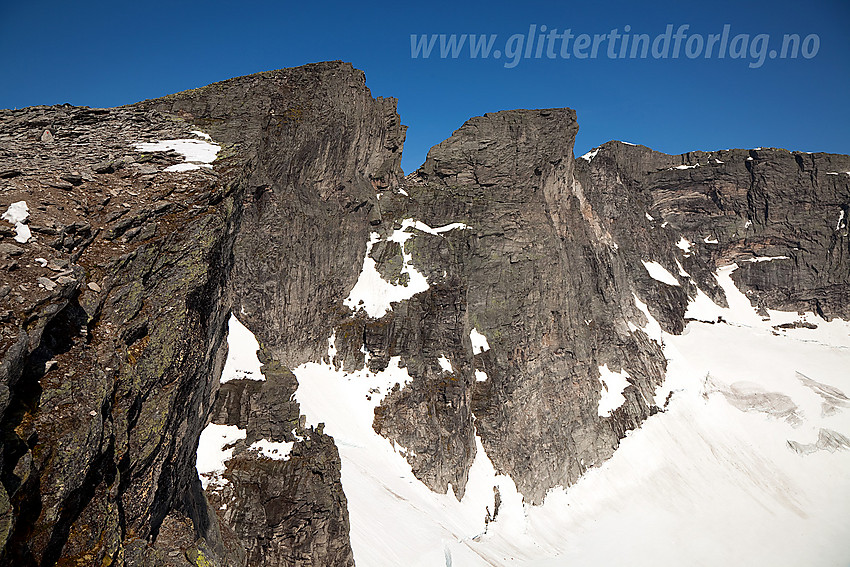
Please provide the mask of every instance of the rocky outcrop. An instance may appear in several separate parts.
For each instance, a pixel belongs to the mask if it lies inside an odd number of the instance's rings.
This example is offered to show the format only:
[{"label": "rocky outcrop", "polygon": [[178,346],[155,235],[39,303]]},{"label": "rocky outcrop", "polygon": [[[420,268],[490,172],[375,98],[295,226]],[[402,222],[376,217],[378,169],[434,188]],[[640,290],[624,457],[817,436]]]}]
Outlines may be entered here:
[{"label": "rocky outcrop", "polygon": [[[722,305],[725,299],[713,276],[717,264],[737,261],[736,282],[762,308],[810,309],[825,317],[848,317],[850,157],[758,149],[668,155],[613,141],[575,160],[576,113],[568,109],[504,111],[472,119],[431,151],[421,169],[403,179],[399,165],[404,133],[392,99],[373,99],[360,72],[338,61],[263,73],[117,109],[42,107],[0,112],[1,209],[25,200],[29,217],[19,221],[20,206],[0,227],[0,565],[352,565],[353,559],[339,453],[321,426],[306,428],[296,398],[295,366],[324,358],[334,336],[337,368],[382,370],[397,356],[412,380],[387,394],[375,411],[373,429],[402,448],[416,476],[433,490],[463,496],[478,436],[498,472],[510,475],[527,502],[540,503],[550,488],[575,482],[586,469],[609,458],[627,432],[664,406],[653,396],[666,367],[654,322],[670,333],[682,332],[688,301],[700,290]],[[232,312],[258,337],[265,381],[218,381],[226,354],[226,322]],[[245,429],[219,481],[203,489],[194,466],[199,436],[209,422]],[[403,287],[417,277],[420,291],[373,315],[348,300],[368,252],[383,279]],[[199,129],[222,147],[212,168],[185,166],[177,153],[137,149],[133,144],[169,139],[200,139]],[[604,408],[606,372],[627,377],[622,402]],[[260,440],[292,446],[287,458],[271,458],[251,446]]]},{"label": "rocky outcrop", "polygon": [[[278,565],[351,564],[345,501],[339,482],[339,460],[331,440],[318,431],[304,432],[296,458],[271,468],[260,458],[234,460],[233,488],[250,508],[273,484],[282,496],[263,523],[217,516],[209,507],[194,468],[198,437],[212,411],[225,354],[226,321],[231,307],[252,314],[274,304],[267,320],[246,318],[274,360],[285,364],[311,356],[305,346],[318,331],[305,323],[336,316],[325,308],[357,274],[349,264],[364,253],[366,227],[381,220],[374,208],[374,186],[394,182],[403,135],[392,100],[371,99],[361,73],[347,64],[330,63],[242,78],[125,108],[104,110],[58,107],[4,111],[3,175],[8,203],[26,201],[31,213],[26,222],[36,238],[18,245],[10,244],[14,229],[4,229],[2,401],[3,469],[0,520],[4,564],[194,564],[237,565],[279,554]],[[252,434],[280,441],[298,433],[297,407],[288,404],[296,383],[268,380],[278,388],[259,397],[268,402],[251,421]],[[191,139],[199,127],[223,146],[213,169],[163,171],[183,160],[176,153],[135,151],[134,143],[167,139]],[[325,271],[304,269],[320,252],[325,254]],[[305,240],[330,226],[339,227],[320,241]],[[351,243],[348,259],[337,245],[341,240]],[[213,415],[230,421],[224,404]],[[340,278],[339,290],[326,286],[333,277]],[[282,285],[278,292],[268,290],[269,281]],[[272,418],[271,411],[282,408],[285,416]],[[325,302],[307,301],[328,292]]]},{"label": "rocky outcrop", "polygon": [[[845,214],[849,176],[846,156],[794,154],[783,150],[739,150],[671,156],[638,146],[613,141],[575,160],[571,150],[577,126],[572,110],[505,111],[469,120],[450,138],[432,149],[421,169],[407,177],[402,192],[387,193],[380,199],[385,218],[396,219],[376,229],[379,241],[370,254],[388,281],[402,264],[401,248],[384,244],[395,229],[411,232],[404,246],[431,286],[377,320],[357,316],[335,333],[343,339],[344,368],[360,368],[366,355],[372,370],[380,370],[391,356],[401,356],[414,381],[387,396],[376,411],[374,429],[403,447],[415,474],[433,490],[463,495],[467,471],[475,455],[476,433],[498,471],[511,476],[527,500],[540,503],[550,487],[572,484],[585,469],[608,458],[626,432],[664,405],[653,396],[664,375],[665,361],[657,338],[651,335],[647,314],[671,334],[683,331],[687,304],[700,290],[722,306],[727,302],[713,275],[719,265],[737,261],[736,281],[761,308],[812,310],[823,316],[845,316],[849,274]],[[600,408],[602,370],[628,373],[625,401],[608,416]],[[444,231],[405,227],[403,219],[418,219],[433,228],[461,223],[466,227]],[[492,349],[475,353],[468,337],[473,331],[485,334]],[[453,369],[446,371],[438,359],[448,358]],[[476,370],[487,376],[483,381],[474,379]]]},{"label": "rocky outcrop", "polygon": [[354,565],[352,551],[348,540],[349,528],[345,497],[340,488],[340,468],[339,455],[332,438],[317,431],[305,431],[285,461],[261,457],[249,451],[237,451],[228,463],[225,485],[207,490],[211,501],[225,525],[231,526],[241,546],[246,549],[248,565],[296,566],[305,565]]},{"label": "rocky outcrop", "polygon": [[[375,429],[407,449],[415,474],[433,489],[444,493],[450,483],[459,498],[464,492],[467,471],[475,454],[474,436],[477,432],[497,470],[510,475],[529,502],[541,502],[549,487],[573,483],[587,467],[609,458],[624,433],[650,414],[653,389],[663,377],[664,361],[657,344],[628,330],[627,320],[641,318],[634,305],[628,272],[605,225],[575,182],[572,146],[577,127],[572,110],[506,111],[470,120],[448,140],[432,149],[422,169],[407,178],[406,193],[381,197],[386,217],[419,219],[434,228],[460,222],[468,227],[434,235],[419,231],[405,244],[418,268],[425,273],[432,288],[402,304],[377,322],[363,321],[365,344],[374,365],[390,356],[402,356],[414,381],[385,399],[376,413]],[[634,382],[626,391],[627,402],[611,416],[599,417],[599,365],[618,370],[627,369]],[[469,336],[474,330],[487,338],[491,350],[475,354]],[[444,355],[451,363],[454,372],[444,372],[437,360]],[[474,369],[487,373],[486,381],[476,381]]]},{"label": "rocky outcrop", "polygon": [[127,546],[153,541],[171,512],[198,518],[197,533],[206,529],[193,509],[205,507],[197,476],[192,474],[198,437],[216,392],[215,375],[224,357],[228,264],[238,212],[233,188],[241,175],[238,165],[223,161],[215,172],[201,170],[180,176],[162,172],[162,167],[179,160],[172,155],[145,155],[134,151],[132,143],[154,137],[186,137],[189,127],[137,108],[105,110],[55,107],[4,112],[4,166],[18,173],[4,179],[4,200],[29,204],[28,226],[34,237],[17,245],[21,250],[3,270],[4,294],[2,385],[2,462],[4,499],[3,564],[18,565],[64,565],[122,564]]},{"label": "rocky outcrop", "polygon": [[[353,559],[348,537],[349,527],[345,496],[340,485],[340,459],[332,438],[315,429],[301,427],[298,404],[291,399],[298,385],[294,375],[278,362],[264,357],[263,373],[266,381],[236,380],[223,383],[210,418],[212,423],[236,426],[246,431],[246,438],[238,442],[223,474],[223,482],[209,485],[206,492],[221,521],[233,531],[246,552],[248,565],[292,566],[309,565],[353,565]],[[259,440],[293,444],[289,455],[284,459],[271,458],[250,447]]]},{"label": "rocky outcrop", "polygon": [[850,158],[835,154],[792,152],[778,149],[728,150],[713,152],[692,152],[678,156],[668,156],[643,147],[610,142],[600,147],[591,162],[584,159],[583,176],[608,179],[608,185],[640,187],[651,195],[648,212],[654,219],[649,225],[664,239],[685,237],[691,244],[691,252],[682,255],[685,268],[707,293],[714,283],[701,268],[735,260],[740,268],[734,272],[735,282],[746,291],[754,303],[764,308],[812,311],[827,318],[848,316],[848,262],[846,216]]}]

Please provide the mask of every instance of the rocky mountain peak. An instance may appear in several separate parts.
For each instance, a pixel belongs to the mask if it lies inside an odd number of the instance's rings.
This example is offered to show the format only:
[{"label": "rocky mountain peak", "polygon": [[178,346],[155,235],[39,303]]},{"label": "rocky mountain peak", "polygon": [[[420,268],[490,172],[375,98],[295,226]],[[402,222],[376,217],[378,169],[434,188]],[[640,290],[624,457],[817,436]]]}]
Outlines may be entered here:
[{"label": "rocky mountain peak", "polygon": [[[473,480],[484,462],[515,487],[517,506],[541,504],[553,488],[568,487],[612,456],[627,433],[664,409],[668,400],[655,398],[668,367],[661,333],[681,334],[697,298],[725,307],[730,301],[716,268],[738,262],[730,278],[757,310],[811,311],[824,320],[850,317],[850,253],[847,224],[850,213],[850,157],[769,149],[695,152],[674,156],[622,142],[610,142],[574,159],[577,118],[572,109],[509,110],[472,118],[429,152],[423,167],[403,178],[400,162],[405,133],[392,98],[372,98],[362,72],[340,61],[259,73],[111,110],[62,106],[0,111],[0,181],[4,227],[0,231],[0,482],[0,565],[353,565],[364,532],[350,522],[349,509],[360,513],[364,497],[350,492],[352,479],[374,480],[371,457],[385,452],[409,482],[464,503],[481,489]],[[256,370],[228,374],[228,342],[240,325],[255,341]],[[501,496],[493,484],[481,521],[495,521]],[[831,433],[824,444],[843,446]]]}]

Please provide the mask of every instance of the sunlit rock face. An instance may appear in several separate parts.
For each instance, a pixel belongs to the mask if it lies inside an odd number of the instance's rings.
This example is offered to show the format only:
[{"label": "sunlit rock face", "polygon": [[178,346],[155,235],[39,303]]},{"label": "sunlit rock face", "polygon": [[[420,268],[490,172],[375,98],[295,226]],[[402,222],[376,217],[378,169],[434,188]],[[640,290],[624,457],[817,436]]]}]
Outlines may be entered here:
[{"label": "sunlit rock face", "polygon": [[[846,357],[850,295],[848,236],[850,157],[769,149],[664,154],[614,141],[574,159],[577,118],[571,109],[512,110],[472,118],[430,152],[422,167],[405,178],[399,166],[404,133],[393,99],[373,98],[360,71],[334,61],[242,77],[118,109],[42,107],[2,112],[0,266],[2,485],[0,493],[0,563],[11,565],[259,565],[540,564],[559,559],[614,565],[644,557],[684,565],[701,552],[702,519],[676,510],[701,509],[725,542],[711,562],[759,559],[740,535],[742,522],[791,533],[768,554],[774,561],[808,562],[796,549],[811,541],[824,565],[842,553],[839,542],[850,539],[836,510],[845,510],[848,443]],[[674,545],[648,535],[678,531],[685,535]],[[617,550],[603,542],[612,533],[625,533]],[[697,485],[716,487],[713,498],[701,496]]]}]

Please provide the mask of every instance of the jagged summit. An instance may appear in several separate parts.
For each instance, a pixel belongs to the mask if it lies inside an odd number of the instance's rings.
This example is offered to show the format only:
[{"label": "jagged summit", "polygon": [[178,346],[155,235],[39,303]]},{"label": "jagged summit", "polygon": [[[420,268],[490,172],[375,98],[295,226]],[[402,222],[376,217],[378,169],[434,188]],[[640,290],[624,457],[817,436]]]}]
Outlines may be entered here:
[{"label": "jagged summit", "polygon": [[[667,154],[615,141],[573,159],[577,120],[571,109],[511,110],[472,118],[430,152],[421,168],[404,178],[400,166],[405,131],[392,98],[372,98],[362,72],[341,61],[259,73],[111,110],[60,106],[0,111],[0,209],[0,427],[4,438],[0,463],[0,565],[346,565],[441,560],[461,551],[471,564],[502,564],[512,557],[526,562],[567,552],[538,531],[538,505],[618,454],[623,438],[646,423],[656,435],[668,410],[678,427],[701,417],[700,395],[680,406],[669,378],[693,380],[743,412],[763,411],[811,425],[816,419],[775,394],[690,374],[669,350],[691,321],[699,334],[710,328],[780,337],[841,327],[850,310],[850,157],[766,149]],[[843,462],[844,421],[819,421],[825,434],[793,439],[794,457],[838,450],[823,470]],[[229,372],[228,328],[255,337],[259,371]],[[845,406],[841,384],[826,374],[792,382],[820,394],[839,420]],[[417,543],[389,537],[409,530],[402,517],[422,528]],[[825,360],[832,357],[831,335],[817,343]],[[541,540],[511,539],[512,530],[540,535]]]}]

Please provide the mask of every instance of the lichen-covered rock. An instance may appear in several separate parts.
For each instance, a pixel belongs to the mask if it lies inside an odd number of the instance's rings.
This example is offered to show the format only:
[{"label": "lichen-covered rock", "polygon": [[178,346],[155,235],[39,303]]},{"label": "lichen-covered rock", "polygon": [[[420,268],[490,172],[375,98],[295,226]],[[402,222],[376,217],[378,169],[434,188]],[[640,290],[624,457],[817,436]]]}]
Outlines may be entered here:
[{"label": "lichen-covered rock", "polygon": [[[12,245],[13,227],[3,228],[2,317],[0,392],[3,437],[0,530],[3,564],[181,564],[162,548],[163,541],[183,541],[185,560],[199,564],[243,565],[247,547],[225,544],[233,530],[210,512],[194,466],[198,439],[212,409],[225,356],[226,321],[232,307],[255,314],[274,304],[267,318],[246,318],[282,369],[312,355],[305,346],[337,317],[326,305],[342,298],[347,283],[356,279],[355,258],[362,256],[368,223],[375,222],[375,187],[392,181],[398,170],[403,133],[392,100],[372,99],[360,72],[338,61],[247,77],[119,109],[42,107],[2,112],[5,203],[27,201],[31,213],[25,223],[35,237],[24,243]],[[350,564],[347,519],[336,451],[315,450],[302,459],[306,470],[320,470],[309,495],[323,494],[325,505],[301,522],[298,509],[277,511],[298,526],[308,552],[298,565]],[[289,401],[296,382],[269,380],[257,412],[250,410],[252,435],[272,437],[299,415]],[[180,154],[137,147],[136,143],[198,138],[198,128],[222,146],[213,167],[183,166]],[[266,541],[290,537],[273,521],[252,535]],[[327,448],[333,442],[315,431],[312,444]],[[323,253],[325,272],[305,265]],[[169,524],[170,539],[159,540],[167,518],[179,518]],[[250,501],[250,485],[239,490]],[[272,415],[287,406],[292,414]]]},{"label": "lichen-covered rock", "polygon": [[[5,111],[1,118],[12,139],[3,142],[4,159],[21,174],[5,181],[7,200],[28,202],[31,234],[16,262],[0,275],[10,288],[3,300],[12,314],[3,324],[2,402],[2,470],[13,518],[1,557],[6,564],[77,565],[121,563],[127,537],[154,538],[168,512],[189,506],[197,478],[192,474],[198,435],[215,393],[214,374],[222,359],[226,304],[227,258],[232,248],[234,186],[226,181],[228,166],[223,162],[215,172],[202,170],[177,177],[161,169],[181,159],[171,155],[147,156],[135,151],[133,144],[154,137],[190,137],[188,124],[175,123],[159,114],[134,108],[106,110],[81,109],[68,106]],[[39,136],[46,126],[53,132],[53,142],[46,146]],[[146,224],[154,230],[129,232]],[[57,184],[65,176],[75,183]],[[57,285],[36,284],[44,279]]]},{"label": "lichen-covered rock", "polygon": [[[713,275],[718,264],[736,261],[735,281],[761,308],[810,309],[826,317],[849,317],[850,298],[850,157],[758,149],[668,155],[614,141],[574,160],[575,113],[568,109],[504,111],[471,119],[430,153],[420,169],[404,179],[399,166],[404,133],[392,99],[372,98],[361,72],[338,61],[242,77],[114,110],[59,106],[0,111],[0,207],[6,212],[0,232],[0,565],[288,566],[353,565],[339,452],[321,427],[307,428],[297,403],[295,367],[307,361],[329,360],[328,337],[334,336],[337,368],[379,370],[398,356],[412,381],[391,391],[375,410],[373,429],[402,447],[415,475],[433,490],[463,497],[478,435],[498,472],[510,475],[527,502],[540,503],[551,487],[573,483],[588,468],[609,458],[625,434],[664,404],[653,397],[666,365],[655,327],[681,333],[688,301],[700,290],[722,305],[726,301]],[[265,381],[218,381],[226,356],[226,323],[233,312],[258,338]],[[394,286],[420,285],[376,319],[346,300],[362,268],[368,242],[378,275]],[[199,436],[209,422],[245,429],[218,481],[203,489],[194,466]],[[182,139],[201,144],[207,134],[221,147],[213,164],[187,161],[178,153],[135,144]],[[603,374],[626,376],[621,403],[607,407]],[[287,454],[264,455],[257,442],[289,447]],[[481,334],[490,348],[474,347]]]},{"label": "lichen-covered rock", "polygon": [[[635,428],[651,411],[651,395],[663,375],[664,361],[658,345],[628,330],[626,318],[638,318],[632,298],[632,285],[605,222],[584,197],[573,175],[572,145],[577,128],[573,111],[555,109],[539,111],[507,111],[472,119],[446,141],[432,149],[423,167],[407,179],[404,195],[382,198],[385,218],[415,218],[435,228],[460,222],[467,226],[434,235],[419,231],[405,244],[417,268],[426,274],[432,288],[404,303],[378,322],[364,322],[365,347],[377,359],[401,355],[414,382],[387,397],[376,412],[375,429],[408,449],[415,474],[433,489],[444,492],[451,483],[456,496],[463,496],[468,468],[475,454],[474,436],[477,432],[497,470],[512,477],[529,502],[541,502],[548,488],[574,482],[586,467],[608,458],[627,429]],[[610,417],[598,417],[599,370],[602,364],[627,369],[635,382],[626,390],[627,403]],[[474,355],[469,337],[473,329],[487,337],[491,350]],[[449,360],[454,372],[444,371],[437,361],[442,355]],[[475,381],[475,369],[486,372],[487,381]]]}]

